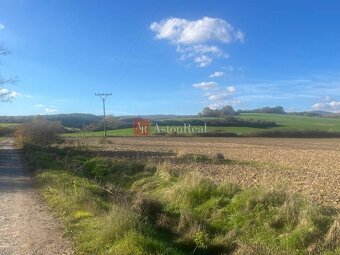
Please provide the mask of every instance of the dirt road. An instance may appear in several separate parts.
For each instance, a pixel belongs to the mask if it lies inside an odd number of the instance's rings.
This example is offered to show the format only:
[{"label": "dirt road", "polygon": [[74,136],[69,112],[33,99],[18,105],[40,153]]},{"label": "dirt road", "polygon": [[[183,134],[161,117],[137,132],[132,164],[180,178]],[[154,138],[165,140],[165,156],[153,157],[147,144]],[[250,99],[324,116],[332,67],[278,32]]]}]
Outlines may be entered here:
[{"label": "dirt road", "polygon": [[54,218],[49,210],[41,201],[32,184],[32,180],[29,175],[26,168],[20,151],[15,149],[10,139],[0,140],[0,255],[52,255],[72,254],[71,245],[62,235],[62,229],[60,223]]}]

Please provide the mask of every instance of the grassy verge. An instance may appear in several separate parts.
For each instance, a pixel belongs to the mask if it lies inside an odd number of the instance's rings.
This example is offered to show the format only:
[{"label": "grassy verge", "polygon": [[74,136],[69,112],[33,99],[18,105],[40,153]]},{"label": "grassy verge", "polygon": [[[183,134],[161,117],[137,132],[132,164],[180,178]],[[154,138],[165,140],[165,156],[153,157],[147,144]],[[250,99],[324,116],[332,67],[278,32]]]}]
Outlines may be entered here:
[{"label": "grassy verge", "polygon": [[[312,254],[340,254],[340,219],[338,210],[311,205],[300,197],[277,190],[249,189],[245,190],[233,184],[227,183],[216,183],[190,173],[181,173],[172,169],[165,163],[156,165],[145,162],[111,158],[103,158],[84,156],[76,151],[45,149],[41,147],[27,147],[25,150],[32,168],[38,169],[35,175],[43,196],[51,207],[64,221],[68,235],[74,241],[77,254],[115,254],[119,255],[158,254]],[[179,160],[193,160],[197,162],[205,162],[211,160],[197,156],[182,155]],[[224,158],[215,159],[228,163]]]}]

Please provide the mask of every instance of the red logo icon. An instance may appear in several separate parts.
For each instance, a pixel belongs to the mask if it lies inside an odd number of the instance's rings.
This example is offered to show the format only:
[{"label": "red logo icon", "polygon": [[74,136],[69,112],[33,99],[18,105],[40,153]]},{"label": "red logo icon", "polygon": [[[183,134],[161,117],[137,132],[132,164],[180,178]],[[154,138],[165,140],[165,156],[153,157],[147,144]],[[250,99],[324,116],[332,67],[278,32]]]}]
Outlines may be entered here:
[{"label": "red logo icon", "polygon": [[150,133],[150,120],[144,119],[140,119],[136,120],[133,120],[133,132],[134,136],[148,136]]}]

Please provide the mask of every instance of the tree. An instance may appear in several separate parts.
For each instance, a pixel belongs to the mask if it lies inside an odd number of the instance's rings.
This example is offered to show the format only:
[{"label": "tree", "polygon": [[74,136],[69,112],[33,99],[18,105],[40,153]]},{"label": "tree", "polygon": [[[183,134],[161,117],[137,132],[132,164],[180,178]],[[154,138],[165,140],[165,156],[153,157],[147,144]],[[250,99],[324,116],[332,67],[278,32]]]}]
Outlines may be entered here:
[{"label": "tree", "polygon": [[281,106],[277,106],[275,107],[265,107],[261,109],[260,108],[260,112],[264,113],[268,113],[283,114],[285,113],[284,108]]},{"label": "tree", "polygon": [[[4,87],[4,85],[9,84],[13,84],[17,81],[13,78],[5,79],[0,76],[0,102],[9,102],[16,94],[16,93]],[[9,53],[8,49],[5,47],[3,42],[0,42],[0,57],[1,57],[8,55]],[[1,61],[1,58],[0,59]]]},{"label": "tree", "polygon": [[228,106],[225,106],[220,110],[222,115],[224,116],[228,116],[235,115],[235,112],[232,106],[226,105]]},{"label": "tree", "polygon": [[232,106],[227,105],[220,109],[212,109],[208,107],[203,108],[203,110],[198,114],[199,116],[208,117],[223,117],[232,116],[236,114]]}]

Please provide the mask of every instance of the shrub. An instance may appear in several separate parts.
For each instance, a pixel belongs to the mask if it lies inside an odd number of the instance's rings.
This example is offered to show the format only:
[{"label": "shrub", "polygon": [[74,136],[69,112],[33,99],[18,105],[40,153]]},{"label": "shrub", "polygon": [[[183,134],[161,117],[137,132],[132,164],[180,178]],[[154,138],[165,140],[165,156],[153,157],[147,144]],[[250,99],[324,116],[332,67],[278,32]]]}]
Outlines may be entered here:
[{"label": "shrub", "polygon": [[18,145],[23,146],[28,144],[39,145],[46,145],[54,143],[60,141],[60,137],[59,134],[63,132],[63,126],[58,122],[53,122],[42,119],[35,119],[31,122],[27,123],[21,125],[17,127],[15,134],[16,140]]}]

